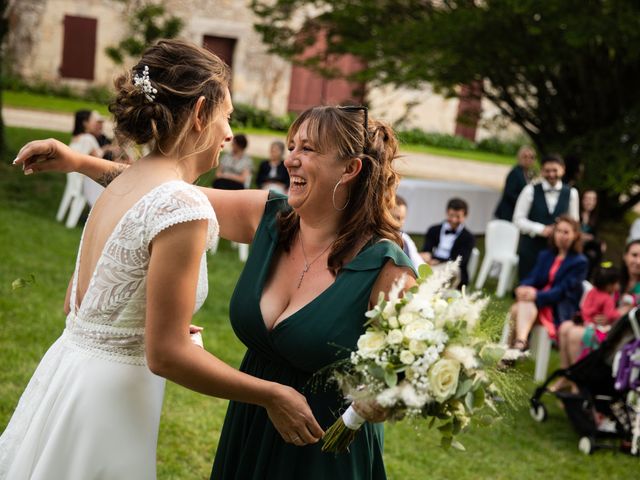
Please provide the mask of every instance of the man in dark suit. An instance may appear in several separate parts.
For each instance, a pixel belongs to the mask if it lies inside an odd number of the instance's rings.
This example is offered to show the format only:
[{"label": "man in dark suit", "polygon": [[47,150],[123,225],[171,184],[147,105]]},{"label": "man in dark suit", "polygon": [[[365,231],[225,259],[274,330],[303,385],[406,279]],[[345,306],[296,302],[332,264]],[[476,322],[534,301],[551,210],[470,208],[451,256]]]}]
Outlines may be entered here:
[{"label": "man in dark suit", "polygon": [[468,263],[475,244],[475,239],[472,233],[463,225],[468,213],[468,204],[460,198],[454,198],[448,201],[446,212],[446,221],[432,226],[427,231],[421,253],[426,262],[433,266],[451,260],[455,260],[460,256],[460,286],[468,284]]},{"label": "man in dark suit", "polygon": [[495,218],[508,221],[512,221],[514,210],[518,197],[523,189],[530,181],[533,175],[533,168],[536,158],[536,152],[532,147],[525,145],[519,149],[517,156],[517,165],[511,170],[506,178],[502,196],[497,206],[494,214]]}]

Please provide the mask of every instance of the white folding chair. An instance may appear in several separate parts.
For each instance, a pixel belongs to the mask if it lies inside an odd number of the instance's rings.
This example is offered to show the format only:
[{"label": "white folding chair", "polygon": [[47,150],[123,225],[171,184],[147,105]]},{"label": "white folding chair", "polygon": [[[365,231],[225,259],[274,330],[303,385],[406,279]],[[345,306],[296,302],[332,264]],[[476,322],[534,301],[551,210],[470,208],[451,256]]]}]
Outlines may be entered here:
[{"label": "white folding chair", "polygon": [[83,192],[84,175],[73,172],[67,174],[67,180],[63,196],[56,215],[56,220],[62,222],[68,210],[68,215],[65,224],[66,228],[72,228],[76,226],[87,202]]},{"label": "white folding chair", "polygon": [[511,288],[514,278],[519,259],[517,251],[520,233],[518,228],[512,223],[504,220],[492,220],[487,225],[485,240],[485,253],[475,285],[476,289],[481,289],[484,285],[493,264],[496,263],[500,266],[500,271],[496,293],[496,297],[503,297],[507,289]]}]

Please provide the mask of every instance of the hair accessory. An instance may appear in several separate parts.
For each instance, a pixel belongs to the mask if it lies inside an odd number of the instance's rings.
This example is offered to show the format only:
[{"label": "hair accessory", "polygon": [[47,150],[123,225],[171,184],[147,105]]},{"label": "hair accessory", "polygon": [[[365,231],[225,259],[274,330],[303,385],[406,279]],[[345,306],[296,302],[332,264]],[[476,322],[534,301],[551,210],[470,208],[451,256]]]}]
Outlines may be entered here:
[{"label": "hair accessory", "polygon": [[614,264],[610,261],[605,261],[600,264],[600,266],[603,268],[611,268],[613,265]]},{"label": "hair accessory", "polygon": [[135,86],[141,89],[144,94],[146,98],[149,102],[153,102],[155,99],[155,94],[157,93],[157,89],[152,86],[149,76],[149,68],[145,65],[141,77],[137,74],[134,75],[133,80]]}]

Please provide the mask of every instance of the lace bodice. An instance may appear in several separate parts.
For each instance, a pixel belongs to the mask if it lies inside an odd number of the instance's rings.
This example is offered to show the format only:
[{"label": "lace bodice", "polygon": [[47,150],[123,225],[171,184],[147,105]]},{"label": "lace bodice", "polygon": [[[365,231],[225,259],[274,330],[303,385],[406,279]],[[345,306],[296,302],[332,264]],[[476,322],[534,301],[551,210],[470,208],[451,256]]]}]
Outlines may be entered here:
[{"label": "lace bodice", "polygon": [[[149,246],[154,237],[165,229],[179,223],[205,219],[209,221],[207,244],[207,249],[213,245],[218,234],[218,224],[213,209],[205,195],[195,187],[182,181],[170,181],[155,188],[141,198],[124,214],[107,240],[91,277],[81,305],[77,305],[77,281],[82,243],[81,239],[71,291],[71,311],[67,318],[65,334],[74,345],[94,354],[111,357],[116,361],[144,365],[144,333],[146,310],[146,280],[150,257]],[[197,289],[195,311],[201,307],[208,293],[206,256],[203,252]]]}]

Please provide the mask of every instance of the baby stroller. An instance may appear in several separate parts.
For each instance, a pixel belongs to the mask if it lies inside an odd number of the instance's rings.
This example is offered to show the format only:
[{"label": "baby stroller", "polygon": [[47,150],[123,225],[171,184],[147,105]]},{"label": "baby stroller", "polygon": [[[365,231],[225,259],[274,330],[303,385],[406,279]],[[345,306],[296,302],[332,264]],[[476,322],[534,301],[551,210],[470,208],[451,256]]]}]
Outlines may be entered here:
[{"label": "baby stroller", "polygon": [[[616,322],[605,339],[597,350],[593,351],[566,369],[559,369],[553,372],[541,386],[536,389],[530,401],[530,413],[533,419],[539,422],[546,421],[547,411],[540,398],[546,393],[554,394],[563,404],[565,411],[574,428],[580,436],[577,449],[588,455],[598,448],[619,448],[638,455],[637,449],[640,433],[640,402],[633,392],[640,391],[640,380],[628,381],[622,387],[613,375],[614,362],[619,362],[620,353],[629,354],[627,345],[637,347],[637,355],[632,357],[638,362],[634,373],[636,377],[640,363],[640,330],[636,317],[637,307]],[[578,385],[578,394],[564,391],[552,392],[547,388],[558,377],[564,377]],[[627,361],[626,368],[630,369],[634,366]]]}]

